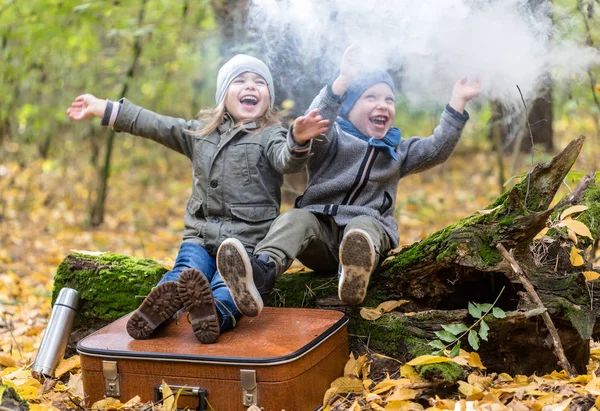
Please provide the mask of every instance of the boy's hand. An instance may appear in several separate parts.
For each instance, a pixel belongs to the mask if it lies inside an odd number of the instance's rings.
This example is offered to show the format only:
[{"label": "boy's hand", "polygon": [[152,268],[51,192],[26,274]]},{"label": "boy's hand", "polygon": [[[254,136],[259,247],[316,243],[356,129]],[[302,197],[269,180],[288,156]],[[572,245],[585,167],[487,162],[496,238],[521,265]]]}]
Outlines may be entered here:
[{"label": "boy's hand", "polygon": [[323,120],[322,116],[318,114],[319,110],[318,109],[314,109],[305,116],[300,116],[294,121],[293,134],[294,139],[298,144],[303,145],[312,139],[326,133],[328,129],[329,120]]},{"label": "boy's hand", "polygon": [[449,105],[454,109],[460,113],[463,113],[466,103],[470,100],[478,95],[481,91],[481,82],[479,79],[471,80],[465,77],[457,82],[454,86],[451,97]]},{"label": "boy's hand", "polygon": [[346,49],[343,54],[340,69],[340,74],[332,85],[332,91],[337,95],[343,95],[354,79],[359,75],[362,70],[362,65],[359,54],[360,50],[357,44],[353,44]]},{"label": "boy's hand", "polygon": [[67,114],[74,120],[82,120],[94,117],[102,118],[106,107],[106,100],[101,100],[90,94],[85,94],[77,97],[67,110]]}]

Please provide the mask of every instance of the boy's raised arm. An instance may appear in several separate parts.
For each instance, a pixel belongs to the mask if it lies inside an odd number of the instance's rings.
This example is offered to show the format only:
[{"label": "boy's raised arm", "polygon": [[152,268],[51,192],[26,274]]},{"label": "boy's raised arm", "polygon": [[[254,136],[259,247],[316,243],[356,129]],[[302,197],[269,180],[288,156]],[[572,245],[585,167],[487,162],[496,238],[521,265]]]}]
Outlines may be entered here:
[{"label": "boy's raised arm", "polygon": [[481,84],[479,80],[470,81],[463,79],[455,84],[450,101],[442,115],[440,123],[434,130],[433,134],[426,138],[415,137],[400,141],[397,151],[400,158],[401,175],[411,174],[423,171],[441,163],[448,159],[458,142],[469,116],[464,110],[466,103],[481,92]]},{"label": "boy's raised arm", "polygon": [[160,115],[151,111],[135,105],[125,99],[115,102],[100,99],[90,94],[85,94],[77,97],[67,110],[67,114],[74,120],[82,120],[95,117],[102,118],[102,125],[109,125],[118,131],[122,131],[153,140],[186,156],[191,159],[193,155],[193,136],[184,131],[199,129],[199,123],[195,120],[187,121],[183,119]]}]

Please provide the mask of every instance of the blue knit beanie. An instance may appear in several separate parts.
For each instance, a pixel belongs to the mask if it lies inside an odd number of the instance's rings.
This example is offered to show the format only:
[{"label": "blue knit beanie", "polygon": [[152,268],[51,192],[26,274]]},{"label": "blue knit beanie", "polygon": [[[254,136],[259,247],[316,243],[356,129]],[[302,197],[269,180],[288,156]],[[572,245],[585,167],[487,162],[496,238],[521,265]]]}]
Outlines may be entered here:
[{"label": "blue knit beanie", "polygon": [[377,70],[378,71],[365,72],[358,76],[350,85],[347,91],[345,100],[341,106],[339,113],[340,116],[347,119],[350,112],[358,99],[365,91],[367,89],[373,85],[379,83],[383,83],[388,84],[391,88],[393,93],[395,94],[395,88],[393,80],[387,71]]}]

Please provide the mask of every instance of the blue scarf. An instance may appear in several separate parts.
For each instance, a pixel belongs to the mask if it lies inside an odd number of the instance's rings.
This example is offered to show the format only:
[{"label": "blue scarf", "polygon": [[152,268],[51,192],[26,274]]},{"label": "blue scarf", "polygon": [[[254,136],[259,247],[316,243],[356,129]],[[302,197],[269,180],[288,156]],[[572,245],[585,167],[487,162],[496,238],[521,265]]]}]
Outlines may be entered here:
[{"label": "blue scarf", "polygon": [[398,161],[398,155],[395,150],[396,146],[399,144],[401,136],[401,130],[393,126],[381,140],[374,137],[367,137],[360,132],[351,122],[339,116],[336,121],[343,131],[362,140],[367,142],[371,146],[378,148],[388,153],[394,160]]}]

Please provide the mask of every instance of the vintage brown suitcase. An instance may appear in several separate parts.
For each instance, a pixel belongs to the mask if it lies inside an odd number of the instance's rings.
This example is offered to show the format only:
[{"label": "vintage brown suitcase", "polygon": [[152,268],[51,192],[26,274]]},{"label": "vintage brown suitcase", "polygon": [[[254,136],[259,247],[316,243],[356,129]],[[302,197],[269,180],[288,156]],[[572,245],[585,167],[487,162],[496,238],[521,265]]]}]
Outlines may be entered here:
[{"label": "vintage brown suitcase", "polygon": [[201,345],[194,336],[190,324],[182,317],[177,324],[175,320],[157,332],[156,337],[146,340],[134,340],[126,333],[125,326],[129,315],[120,319],[80,341],[77,346],[81,359],[84,389],[88,406],[105,397],[117,397],[124,403],[138,394],[143,401],[161,400],[162,396],[161,384],[163,380],[176,392],[179,387],[186,386],[178,400],[178,408],[223,411],[244,410],[255,404],[267,411],[294,411],[315,410],[322,403],[323,395],[335,378],[343,375],[343,368],[348,359],[347,318],[343,313],[331,310],[276,308],[266,307],[257,318],[241,318],[236,329],[222,334],[216,344]]}]

